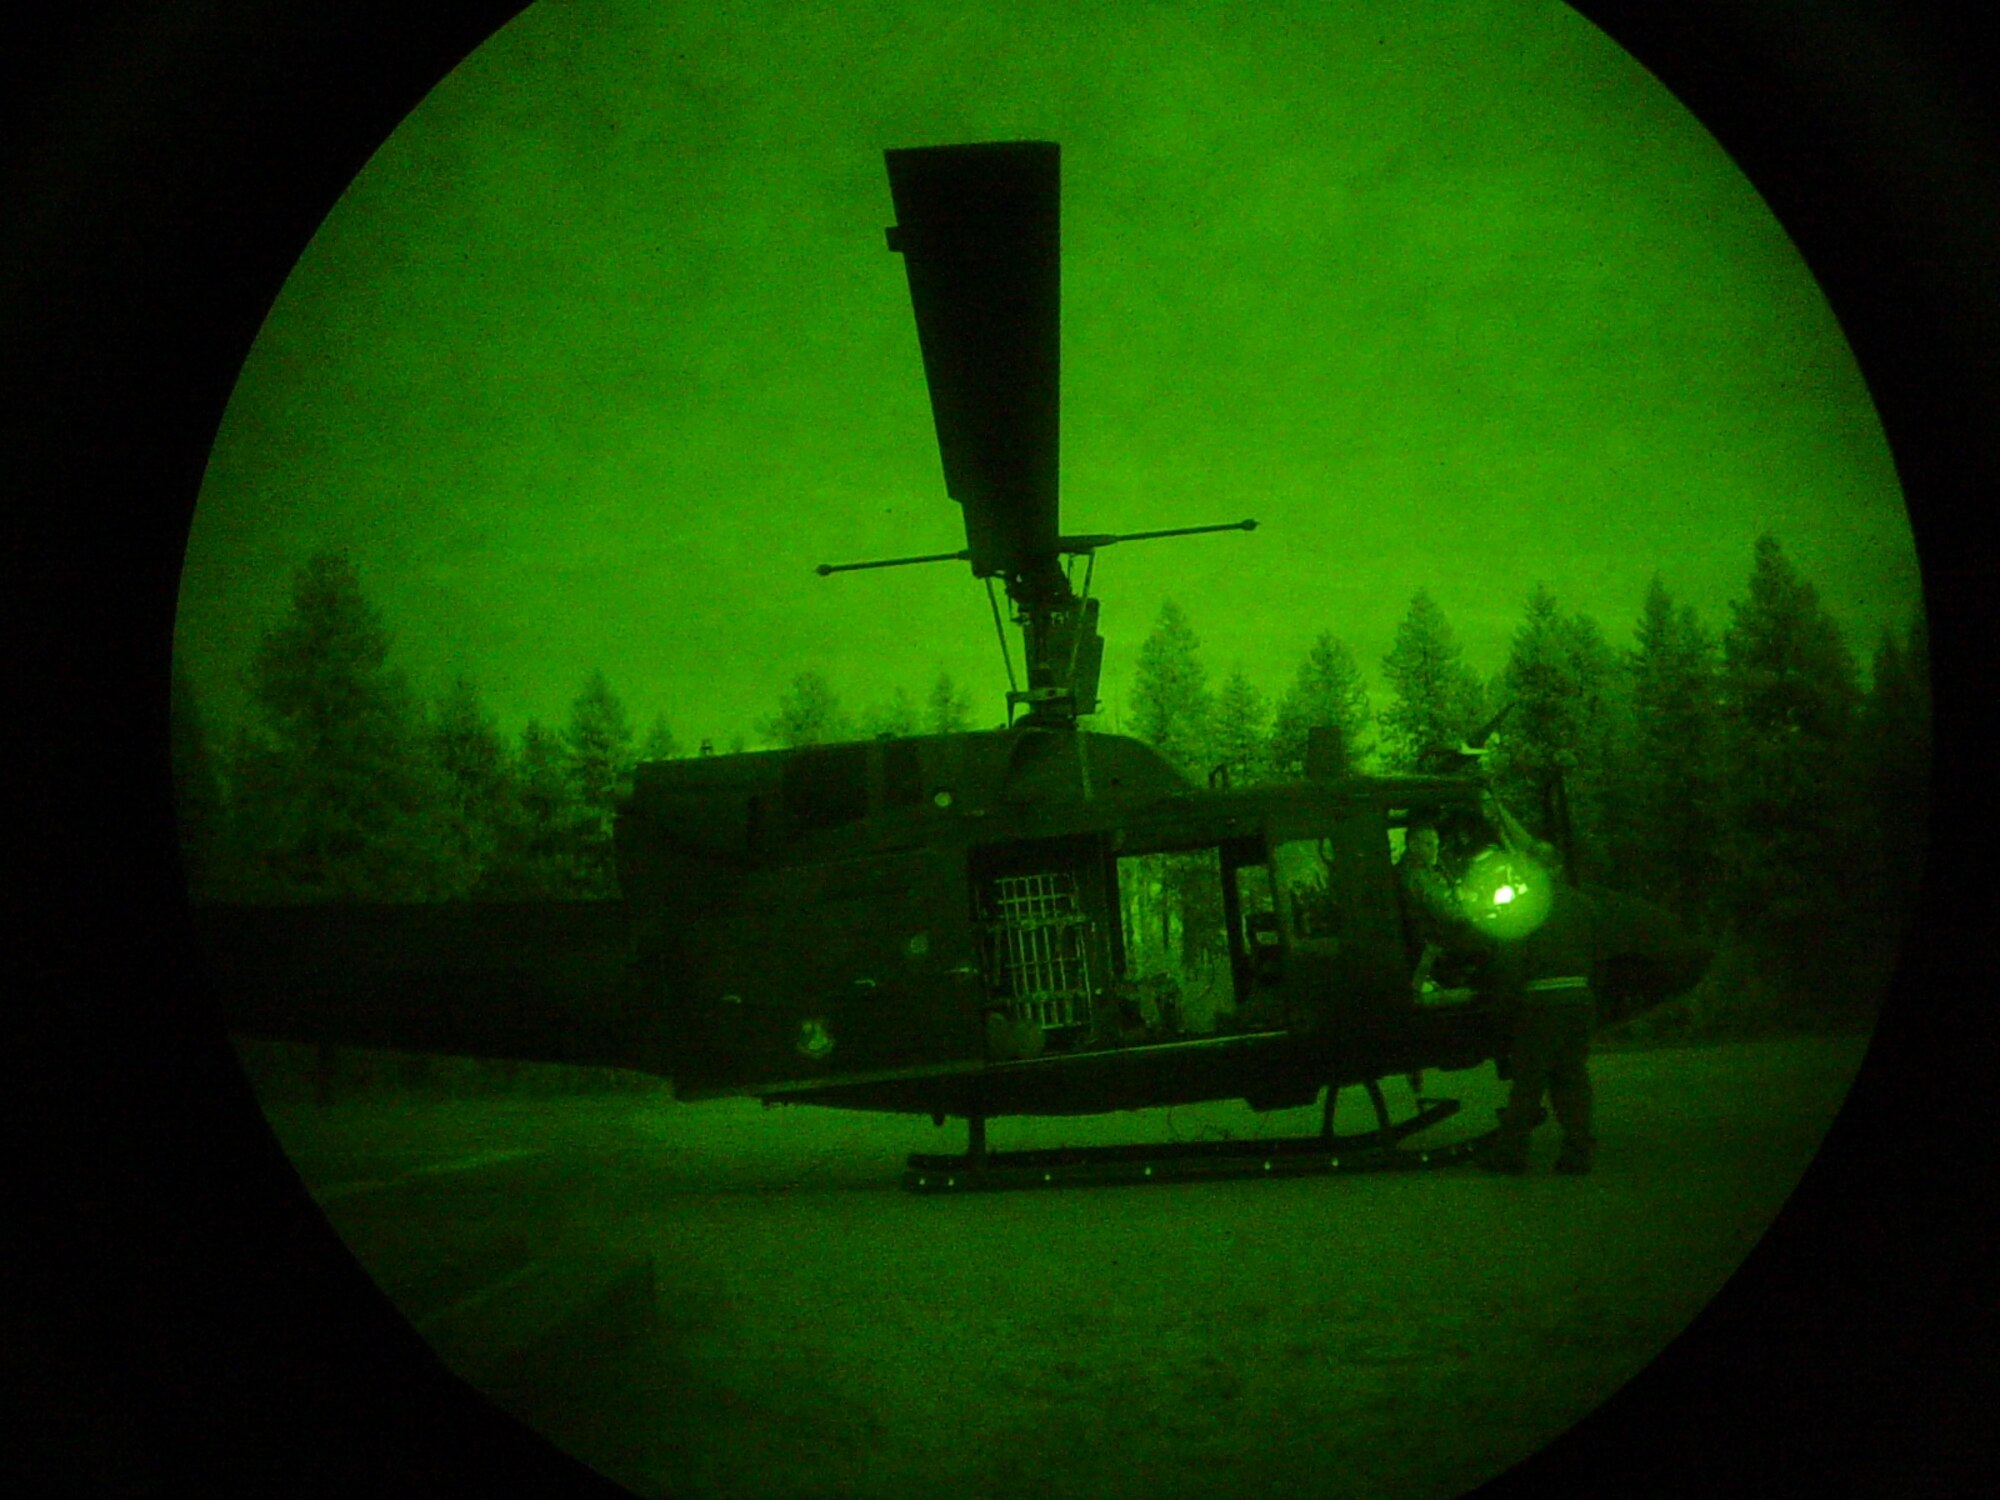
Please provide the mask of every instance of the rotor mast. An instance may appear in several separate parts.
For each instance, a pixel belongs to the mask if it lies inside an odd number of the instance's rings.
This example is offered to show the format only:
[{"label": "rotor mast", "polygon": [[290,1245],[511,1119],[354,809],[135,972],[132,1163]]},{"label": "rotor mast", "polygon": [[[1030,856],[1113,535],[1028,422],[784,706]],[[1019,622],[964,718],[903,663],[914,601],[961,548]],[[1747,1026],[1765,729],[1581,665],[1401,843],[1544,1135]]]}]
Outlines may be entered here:
[{"label": "rotor mast", "polygon": [[[1083,593],[1076,593],[1067,568],[1056,570],[1060,591],[1047,587],[1038,592],[1036,579],[1020,576],[1007,579],[1007,591],[1028,646],[1029,687],[1010,693],[1010,706],[1025,704],[1044,724],[1054,719],[1049,705],[1071,704],[1069,719],[1096,711],[1095,690],[1101,663],[1102,641],[1096,632],[1097,600],[1088,593],[1094,566],[1087,566]],[[1064,558],[1084,557],[1093,565],[1097,550],[1119,543],[1257,529],[1254,518],[1235,522],[1117,534],[1101,533],[1059,537],[1057,551]],[[958,551],[816,566],[821,575],[943,562],[971,562],[970,549]]]},{"label": "rotor mast", "polygon": [[884,154],[897,221],[886,233],[888,248],[903,256],[948,493],[961,507],[967,544],[964,555],[975,577],[1004,586],[1025,641],[1028,688],[1010,693],[1010,711],[1024,700],[1031,718],[1068,722],[1094,707],[1094,683],[1080,695],[1061,667],[1080,656],[1089,620],[1064,571],[1059,549],[1060,307],[1060,152],[1055,142],[1025,141],[890,150]]},{"label": "rotor mast", "polygon": [[1003,585],[1024,638],[1027,686],[1009,691],[1009,716],[1024,707],[1028,724],[1067,727],[1094,710],[1102,648],[1087,562],[1082,593],[1074,589],[1064,557],[1086,557],[1112,542],[1253,527],[1255,522],[1113,536],[1062,536],[1058,487],[1060,407],[1060,151],[1054,142],[1027,141],[894,149],[884,153],[897,220],[886,232],[889,250],[903,255],[948,494],[961,505],[967,545],[963,551],[868,564],[822,565],[820,573],[909,562],[966,561],[975,577]]}]

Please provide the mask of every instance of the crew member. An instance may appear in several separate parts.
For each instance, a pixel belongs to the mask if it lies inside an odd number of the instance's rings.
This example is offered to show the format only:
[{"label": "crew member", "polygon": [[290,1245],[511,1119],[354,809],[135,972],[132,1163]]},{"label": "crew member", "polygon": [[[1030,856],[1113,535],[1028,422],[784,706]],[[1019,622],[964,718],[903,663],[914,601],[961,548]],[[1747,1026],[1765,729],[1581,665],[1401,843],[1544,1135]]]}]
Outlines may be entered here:
[{"label": "crew member", "polygon": [[1418,983],[1439,956],[1471,961],[1483,958],[1492,950],[1492,940],[1471,921],[1459,901],[1456,890],[1439,865],[1439,831],[1433,822],[1416,822],[1408,828],[1404,851],[1397,865],[1398,886],[1405,917],[1413,938],[1424,948]]},{"label": "crew member", "polygon": [[1526,1170],[1530,1135],[1543,1118],[1542,1101],[1546,1094],[1563,1134],[1555,1171],[1577,1175],[1590,1171],[1594,1149],[1592,1088],[1588,1071],[1588,1043],[1595,1025],[1595,1003],[1589,980],[1594,946],[1594,916],[1589,898],[1572,886],[1556,882],[1546,918],[1524,937],[1500,944],[1492,969],[1497,991],[1515,1011],[1510,1047],[1512,1087],[1496,1133],[1478,1159],[1486,1170],[1518,1175]]}]

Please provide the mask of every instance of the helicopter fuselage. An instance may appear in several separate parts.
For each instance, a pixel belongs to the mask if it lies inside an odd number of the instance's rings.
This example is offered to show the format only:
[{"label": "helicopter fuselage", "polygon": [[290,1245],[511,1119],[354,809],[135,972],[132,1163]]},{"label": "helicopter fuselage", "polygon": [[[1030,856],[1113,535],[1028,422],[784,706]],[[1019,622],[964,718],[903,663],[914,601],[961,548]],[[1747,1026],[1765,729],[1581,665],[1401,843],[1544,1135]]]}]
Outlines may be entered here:
[{"label": "helicopter fuselage", "polygon": [[[1059,147],[1031,140],[891,150],[884,156],[898,219],[886,238],[905,263],[945,480],[965,524],[966,549],[891,562],[965,561],[990,590],[1003,582],[1022,632],[1028,687],[1008,693],[1010,727],[639,764],[614,829],[621,900],[423,907],[207,908],[197,913],[230,1024],[240,1032],[300,1040],[628,1067],[672,1077],[684,1099],[730,1095],[941,1115],[1073,1114],[1238,1096],[1264,1109],[1308,1102],[1325,1086],[1476,1064],[1505,1054],[1508,1016],[1474,969],[1437,968],[1399,902],[1398,842],[1414,818],[1463,830],[1461,856],[1481,840],[1489,794],[1476,774],[1394,777],[1315,774],[1280,785],[1198,787],[1142,742],[1079,727],[1094,709],[1101,648],[1089,560],[1077,594],[1064,564],[1118,542],[1254,527],[1254,521],[1126,534],[1064,535],[1058,493],[1060,325]],[[1603,957],[1591,979],[1609,1018],[1687,987],[1707,961],[1664,914],[1609,902]]]},{"label": "helicopter fuselage", "polygon": [[[614,826],[622,898],[602,901],[198,908],[196,914],[231,1029],[259,1037],[640,1069],[671,1078],[683,1100],[727,1096],[940,1115],[1084,1114],[1228,1097],[1269,1109],[1309,1103],[1322,1088],[1505,1058],[1510,1018],[1475,964],[1432,963],[1402,909],[1395,860],[1413,819],[1455,828],[1447,863],[1491,844],[1490,795],[1476,775],[1322,777],[1239,788],[1194,786],[1150,747],[1124,736],[1018,725],[1007,730],[908,737],[642,764]],[[1604,921],[1594,984],[1605,1024],[1691,986],[1708,958],[1663,912],[1593,891]]]},{"label": "helicopter fuselage", "polygon": [[1475,986],[1428,991],[1414,980],[1422,948],[1405,928],[1392,866],[1396,833],[1413,809],[1477,819],[1483,789],[1469,777],[1347,778],[1235,789],[1194,787],[1146,745],[1118,735],[1018,727],[989,733],[913,737],[642,766],[618,829],[619,864],[634,932],[634,1006],[646,1017],[648,1065],[673,1076],[681,1098],[743,1093],[781,1101],[948,1114],[1083,1113],[1240,1095],[1263,1107],[1309,1102],[1323,1085],[1481,1063],[1505,1046],[1500,1008]]}]

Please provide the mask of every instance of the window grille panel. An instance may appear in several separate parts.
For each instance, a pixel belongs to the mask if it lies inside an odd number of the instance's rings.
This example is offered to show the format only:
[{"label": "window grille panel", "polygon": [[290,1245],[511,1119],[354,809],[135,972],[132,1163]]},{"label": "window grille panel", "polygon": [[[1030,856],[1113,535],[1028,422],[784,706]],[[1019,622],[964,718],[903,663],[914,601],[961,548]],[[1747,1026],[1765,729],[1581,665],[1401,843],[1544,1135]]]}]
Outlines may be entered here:
[{"label": "window grille panel", "polygon": [[1090,966],[1092,925],[1084,912],[1075,875],[1069,871],[1002,877],[992,882],[988,926],[992,978],[996,992],[1007,998],[1010,1018],[1056,1031],[1088,1024],[1094,991]]}]

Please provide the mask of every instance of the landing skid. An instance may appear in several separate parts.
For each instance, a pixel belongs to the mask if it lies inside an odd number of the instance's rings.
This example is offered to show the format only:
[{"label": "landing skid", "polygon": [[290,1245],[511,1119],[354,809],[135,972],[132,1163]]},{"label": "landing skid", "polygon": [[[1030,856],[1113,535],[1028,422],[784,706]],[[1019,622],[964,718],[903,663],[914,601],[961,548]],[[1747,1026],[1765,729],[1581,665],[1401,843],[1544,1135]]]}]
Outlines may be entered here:
[{"label": "landing skid", "polygon": [[1465,1160],[1479,1143],[1465,1140],[1421,1150],[1402,1147],[1401,1142],[1459,1112],[1458,1100],[1419,1100],[1416,1114],[1392,1126],[1377,1089],[1370,1089],[1380,1128],[1371,1132],[1336,1135],[1330,1130],[1330,1101],[1320,1134],[1264,1139],[1069,1147],[1015,1151],[987,1151],[983,1118],[969,1120],[969,1149],[964,1155],[911,1153],[901,1182],[911,1192],[932,1193],[1074,1185],[1098,1185],[1257,1176],[1284,1176],[1425,1169]]}]

